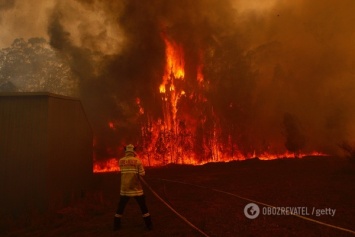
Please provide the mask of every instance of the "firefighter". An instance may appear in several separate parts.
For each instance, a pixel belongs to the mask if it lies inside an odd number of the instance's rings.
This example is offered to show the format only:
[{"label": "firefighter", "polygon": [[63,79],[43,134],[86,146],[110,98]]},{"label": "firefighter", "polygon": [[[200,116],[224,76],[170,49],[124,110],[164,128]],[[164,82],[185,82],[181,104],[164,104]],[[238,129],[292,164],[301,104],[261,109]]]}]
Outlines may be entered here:
[{"label": "firefighter", "polygon": [[114,231],[119,230],[121,226],[121,220],[126,205],[131,197],[135,199],[139,206],[142,213],[143,219],[148,230],[152,230],[152,224],[151,217],[149,212],[145,201],[145,197],[140,180],[140,177],[145,175],[145,171],[141,161],[136,155],[135,148],[132,144],[128,144],[130,145],[125,146],[125,156],[119,160],[119,165],[121,173],[121,178],[120,197],[117,210],[114,219]]}]

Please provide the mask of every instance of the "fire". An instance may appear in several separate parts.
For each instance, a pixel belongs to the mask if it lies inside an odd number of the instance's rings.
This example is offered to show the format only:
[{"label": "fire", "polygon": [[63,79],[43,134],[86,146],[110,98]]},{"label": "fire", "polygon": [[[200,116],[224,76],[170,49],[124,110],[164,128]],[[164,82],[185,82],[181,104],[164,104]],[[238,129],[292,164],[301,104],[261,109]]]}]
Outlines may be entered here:
[{"label": "fire", "polygon": [[200,84],[201,83],[204,81],[204,77],[202,72],[203,68],[203,65],[202,64],[198,66],[197,71],[197,80]]},{"label": "fire", "polygon": [[94,172],[97,173],[111,172],[115,172],[119,171],[118,160],[117,158],[110,158],[110,159],[102,161],[95,161],[93,168]]},{"label": "fire", "polygon": [[166,49],[165,48],[166,58],[166,62],[165,71],[164,73],[162,85],[166,85],[169,80],[172,76],[176,79],[184,79],[185,74],[184,65],[184,60],[183,55],[184,55],[183,51],[182,46],[174,42],[170,41],[167,37],[163,35],[163,39],[165,43]]},{"label": "fire", "polygon": [[113,122],[109,122],[108,124],[109,128],[114,129],[114,127],[115,127]]},{"label": "fire", "polygon": [[[201,84],[204,80],[203,69],[204,65],[201,63],[199,64],[197,67],[197,81]],[[199,55],[199,59],[200,63],[202,60],[203,56],[202,55],[202,51],[200,51]]]},{"label": "fire", "polygon": [[140,98],[136,98],[136,103],[139,109],[139,114],[142,115],[144,114],[144,109],[141,105],[141,101]]},{"label": "fire", "polygon": [[161,84],[159,88],[159,92],[161,93],[162,97],[161,97],[163,105],[164,122],[163,129],[171,131],[176,131],[176,122],[178,109],[177,107],[181,96],[186,93],[177,85],[175,85],[177,80],[183,81],[185,76],[184,61],[184,53],[181,45],[169,40],[164,34],[163,39],[165,43],[166,63],[165,69]]},{"label": "fire", "polygon": [[159,89],[160,93],[165,93],[166,92],[165,85],[163,84],[161,85],[160,85]]},{"label": "fire", "polygon": [[[169,163],[201,165],[210,162],[226,162],[234,160],[244,160],[250,158],[257,157],[262,160],[269,160],[279,158],[286,158],[295,157],[294,153],[286,152],[280,153],[272,152],[269,146],[263,149],[250,147],[246,150],[242,151],[239,146],[234,140],[236,132],[233,127],[226,130],[222,130],[223,124],[214,108],[205,95],[205,85],[209,85],[203,73],[204,69],[202,52],[198,56],[198,61],[195,67],[196,75],[185,75],[185,68],[184,51],[182,45],[176,42],[164,35],[161,35],[165,44],[165,63],[164,72],[159,86],[156,91],[160,97],[162,116],[157,118],[144,109],[141,99],[137,97],[135,103],[138,108],[137,113],[139,119],[140,133],[141,137],[139,147],[138,154],[145,166],[155,166],[164,165]],[[94,168],[94,172],[110,172],[119,170],[117,158],[111,158],[105,161],[95,162]],[[230,102],[227,106],[231,111],[238,108],[238,104]],[[309,155],[323,155],[316,152],[308,154],[297,154],[297,158]],[[114,129],[116,124],[109,122],[109,128]],[[192,84],[196,86],[187,86]]]},{"label": "fire", "polygon": [[[103,161],[99,161],[95,162],[93,169],[94,173],[116,172],[120,171],[118,164],[118,158],[112,158]],[[272,154],[264,153],[257,157],[255,156],[249,157],[252,158],[258,158],[261,160],[271,160],[283,158],[295,158],[295,154],[288,152],[286,152],[282,154]],[[226,162],[238,160],[241,161],[246,160],[247,158],[243,156],[239,156],[241,157],[230,157],[220,161],[218,162]],[[308,156],[325,156],[327,155],[319,152],[312,152],[308,154],[300,154],[298,158],[302,158]],[[207,163],[209,163],[209,161],[203,161],[199,162],[193,161],[188,164],[195,165],[203,165]],[[147,159],[143,159],[143,162],[145,166],[152,165],[152,164],[147,163]],[[162,165],[160,164],[153,164],[156,165]]]}]

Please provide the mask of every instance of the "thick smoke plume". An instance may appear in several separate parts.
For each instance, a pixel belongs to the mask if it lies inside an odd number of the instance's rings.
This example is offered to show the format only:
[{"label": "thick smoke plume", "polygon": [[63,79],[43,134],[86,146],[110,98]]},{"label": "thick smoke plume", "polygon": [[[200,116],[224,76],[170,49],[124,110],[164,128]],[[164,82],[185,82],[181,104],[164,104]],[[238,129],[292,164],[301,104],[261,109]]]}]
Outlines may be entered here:
[{"label": "thick smoke plume", "polygon": [[[197,65],[203,63],[204,84],[202,94],[209,102],[208,113],[219,120],[222,130],[234,131],[231,137],[243,154],[279,153],[287,149],[293,152],[309,152],[316,151],[335,155],[340,152],[338,143],[355,141],[355,100],[353,94],[355,90],[355,32],[351,23],[355,21],[355,2],[351,0],[336,1],[332,0],[299,1],[193,0],[170,1],[156,0],[148,1],[136,0],[114,1],[84,0],[47,1],[46,10],[50,4],[50,10],[46,11],[46,27],[50,44],[69,62],[72,70],[80,79],[80,96],[93,126],[98,157],[109,157],[116,152],[117,147],[127,142],[137,142],[140,134],[139,115],[139,106],[155,120],[162,117],[159,89],[165,66],[165,48],[163,36],[181,45],[184,51],[187,88],[196,88]],[[37,5],[31,2],[31,6],[23,1],[4,1],[0,5],[0,12],[7,12],[21,7],[32,8]],[[15,26],[17,21],[7,16],[6,22]],[[43,1],[38,1],[38,7],[44,8]],[[3,28],[5,18],[0,19]]]}]

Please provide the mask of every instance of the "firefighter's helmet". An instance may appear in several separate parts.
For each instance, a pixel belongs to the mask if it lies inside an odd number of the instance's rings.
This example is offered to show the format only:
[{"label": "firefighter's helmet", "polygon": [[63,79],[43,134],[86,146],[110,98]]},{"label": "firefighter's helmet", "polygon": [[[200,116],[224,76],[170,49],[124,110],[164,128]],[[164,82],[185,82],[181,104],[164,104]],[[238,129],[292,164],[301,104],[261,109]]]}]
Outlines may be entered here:
[{"label": "firefighter's helmet", "polygon": [[130,144],[126,146],[125,149],[126,152],[134,152],[135,148],[134,145]]}]

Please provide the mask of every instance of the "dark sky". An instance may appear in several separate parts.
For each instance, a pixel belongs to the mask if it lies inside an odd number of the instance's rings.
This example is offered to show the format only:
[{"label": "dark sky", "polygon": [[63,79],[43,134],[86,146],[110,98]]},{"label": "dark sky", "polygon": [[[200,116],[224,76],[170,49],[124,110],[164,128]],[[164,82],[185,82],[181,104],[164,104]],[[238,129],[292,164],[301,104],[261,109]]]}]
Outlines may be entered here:
[{"label": "dark sky", "polygon": [[[163,34],[182,45],[185,54],[186,76],[190,86],[194,88],[196,68],[202,59],[206,84],[204,94],[222,122],[238,124],[242,139],[257,144],[277,144],[275,150],[279,149],[290,131],[285,121],[290,118],[306,141],[305,150],[339,154],[338,144],[345,141],[355,143],[355,31],[352,24],[355,20],[355,2],[351,0],[273,1],[223,0],[183,0],[179,1],[147,0],[106,1],[92,0],[61,0],[56,1],[38,0],[34,1],[18,0],[7,1],[1,0],[0,5],[0,22],[1,32],[0,47],[7,47],[14,38],[45,37],[67,60],[73,71],[80,79],[80,97],[103,142],[114,146],[122,136],[132,140],[137,132],[137,107],[134,100],[140,97],[145,111],[150,111],[154,118],[161,116],[158,90],[165,66]],[[111,134],[105,126],[112,120],[118,123],[119,132]]]}]

